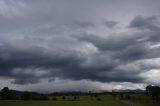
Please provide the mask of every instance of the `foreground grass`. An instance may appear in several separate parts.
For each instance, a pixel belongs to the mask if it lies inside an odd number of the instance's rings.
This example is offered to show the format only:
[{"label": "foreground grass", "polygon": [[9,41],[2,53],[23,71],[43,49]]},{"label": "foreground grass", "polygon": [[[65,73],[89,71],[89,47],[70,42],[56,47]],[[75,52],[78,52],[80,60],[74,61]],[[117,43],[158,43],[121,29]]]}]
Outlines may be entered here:
[{"label": "foreground grass", "polygon": [[89,102],[85,101],[1,101],[0,104],[2,106],[128,106],[121,103],[115,102],[97,102],[87,101]]},{"label": "foreground grass", "polygon": [[113,97],[107,96],[102,96],[101,99],[102,97],[102,101],[93,100],[92,102],[89,97],[90,96],[81,96],[80,99],[82,100],[78,101],[51,101],[53,100],[47,101],[0,101],[0,106],[129,106],[127,105],[122,102],[118,100],[116,100],[116,101],[111,98]]},{"label": "foreground grass", "polygon": [[[160,106],[160,101],[151,100],[153,99],[150,97],[148,97],[144,94],[136,94],[131,96],[135,98],[128,101],[127,102],[132,104],[136,104],[138,106]],[[126,102],[126,101],[125,100],[125,102]]]},{"label": "foreground grass", "polygon": [[66,96],[67,100],[64,101],[61,100],[62,97],[60,96],[56,97],[58,98],[58,101],[54,101],[50,100],[46,101],[31,101],[33,100],[29,101],[15,100],[1,100],[0,102],[0,106],[160,106],[160,102],[156,101],[153,101],[151,98],[144,95],[134,94],[136,95],[131,95],[132,97],[132,99],[128,100],[121,100],[117,99],[115,100],[109,95],[106,96],[102,95],[98,97],[101,98],[101,101],[98,101],[94,98],[92,101],[90,96],[80,96],[80,101],[70,101],[67,99],[74,98],[71,96]]}]

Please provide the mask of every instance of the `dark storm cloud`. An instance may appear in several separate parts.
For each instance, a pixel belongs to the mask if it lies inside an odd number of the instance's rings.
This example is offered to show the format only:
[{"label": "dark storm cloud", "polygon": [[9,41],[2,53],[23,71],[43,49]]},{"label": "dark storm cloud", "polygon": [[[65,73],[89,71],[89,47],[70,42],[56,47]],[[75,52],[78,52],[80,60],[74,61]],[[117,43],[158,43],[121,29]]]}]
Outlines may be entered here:
[{"label": "dark storm cloud", "polygon": [[[146,30],[141,33],[133,32],[116,35],[112,35],[105,37],[99,37],[98,35],[86,34],[81,34],[77,36],[77,39],[81,40],[79,41],[84,41],[92,43],[95,46],[101,51],[110,51],[110,52],[114,51],[113,55],[114,54],[117,57],[123,60],[136,60],[146,58],[150,58],[159,57],[158,52],[159,54],[159,48],[155,48],[151,49],[150,46],[156,44],[157,44],[160,39],[159,35],[160,31],[156,29],[160,29],[158,22],[159,22],[155,16],[151,17],[145,18],[141,16],[137,16],[131,21],[130,26],[132,28],[136,28],[139,30]],[[153,21],[157,22],[155,23],[151,22]],[[149,28],[149,32],[148,30]]]},{"label": "dark storm cloud", "polygon": [[157,19],[155,16],[150,17],[146,17],[146,18],[142,16],[136,16],[130,24],[130,27],[144,29],[157,30],[159,30],[159,28],[157,25],[156,27]]},{"label": "dark storm cloud", "polygon": [[[116,74],[110,74],[118,64],[120,63],[105,54],[97,54],[89,57],[88,60],[83,57],[80,57],[76,54],[71,53],[65,56],[62,56],[64,55],[60,53],[54,55],[54,51],[50,57],[49,54],[43,54],[43,50],[29,51],[19,52],[21,51],[11,51],[9,47],[5,47],[5,51],[1,49],[0,64],[1,62],[0,72],[1,76],[3,76],[10,77],[16,79],[12,83],[20,84],[37,83],[39,82],[41,78],[51,78],[58,77],[64,79],[80,80],[83,79],[95,80],[104,82],[108,81],[112,81],[112,80],[120,82],[123,80],[126,80],[136,82],[133,80],[137,80],[137,78],[126,77],[127,75],[126,76],[122,76],[123,79],[116,77],[115,78]],[[39,76],[40,71],[45,70],[43,71],[48,73],[40,75]],[[3,53],[8,53],[4,56]],[[37,69],[38,67],[42,70],[38,70]]]},{"label": "dark storm cloud", "polygon": [[17,78],[13,81],[10,83],[15,84],[23,84],[21,85],[25,84],[29,84],[32,83],[33,84],[41,82],[38,80],[40,79],[35,78],[31,78],[27,77],[28,78],[23,78],[17,79]]},{"label": "dark storm cloud", "polygon": [[[51,75],[51,76],[55,76],[55,74],[59,73],[59,71],[57,72],[53,70],[57,68],[62,68],[73,67],[70,65],[74,65],[73,66],[79,63],[79,62],[83,60],[77,56],[74,55],[77,55],[70,52],[67,56],[67,52],[63,54],[59,53],[58,54],[53,52],[53,54],[52,55],[43,53],[45,50],[40,48],[32,47],[35,50],[31,51],[20,51],[12,50],[12,48],[8,46],[4,45],[4,47],[1,47],[0,52],[0,65],[1,63],[0,70],[0,75],[2,76],[11,77],[15,77],[16,79],[15,83],[21,82],[19,83],[23,84],[21,83],[24,82],[28,83],[33,81],[33,83],[35,83],[35,78],[32,77],[36,77],[36,74],[33,73],[33,74],[20,73],[14,74],[14,69],[21,68],[23,72],[25,69],[29,69],[34,70],[37,68],[42,68],[42,69],[47,71],[48,69],[52,70],[52,71],[48,77]],[[36,70],[37,72],[39,71],[37,70]],[[42,76],[45,77],[47,76]],[[21,80],[23,81],[18,81]],[[34,80],[32,80],[33,78]],[[38,82],[37,80],[36,82]],[[4,48],[6,49],[3,49]]]},{"label": "dark storm cloud", "polygon": [[146,33],[147,40],[154,43],[157,42],[159,42],[160,38],[159,34],[160,32],[160,27],[159,18],[155,16],[148,17],[138,16],[137,16],[131,21],[130,26],[132,28],[133,28],[145,30],[149,30],[148,33],[147,35]]},{"label": "dark storm cloud", "polygon": [[76,25],[82,28],[95,27],[94,23],[90,22],[85,21],[87,22],[83,21],[75,21],[75,25]]},{"label": "dark storm cloud", "polygon": [[135,35],[133,36],[132,34],[126,35],[111,35],[106,38],[100,37],[98,35],[82,34],[79,37],[78,35],[78,39],[84,41],[90,42],[91,43],[101,50],[118,50],[126,48],[129,46],[132,46],[130,45],[135,44],[139,42],[137,40],[142,38],[144,36],[142,35],[143,36]]},{"label": "dark storm cloud", "polygon": [[[101,52],[111,53],[110,57],[112,60],[116,60],[116,59],[121,61],[121,63],[115,65],[113,69],[109,69],[109,71],[106,75],[107,79],[114,79],[114,81],[124,81],[139,82],[143,82],[144,80],[143,78],[139,77],[139,75],[141,72],[143,73],[141,69],[140,69],[135,73],[131,73],[135,71],[134,70],[130,70],[128,66],[128,72],[124,72],[123,74],[123,70],[119,69],[116,72],[116,67],[120,66],[120,65],[129,63],[133,63],[140,60],[146,59],[159,58],[159,47],[155,48],[151,48],[152,45],[156,45],[158,43],[154,40],[158,41],[160,40],[158,35],[159,33],[159,26],[157,18],[159,17],[151,17],[145,18],[141,16],[137,16],[131,21],[130,26],[132,28],[136,28],[139,30],[146,30],[141,33],[132,32],[132,34],[128,34],[126,33],[118,36],[114,35],[109,36],[105,38],[101,37],[97,36],[99,35],[86,34],[82,34],[77,36],[77,40],[78,39],[81,41],[88,42],[92,44],[98,48]],[[149,70],[153,68],[154,67],[151,67],[147,69]],[[121,77],[116,77],[119,75],[121,75]],[[153,21],[156,21],[156,23],[153,23]],[[110,74],[110,73],[114,73],[115,74]],[[103,78],[102,75],[101,78]],[[149,32],[148,30],[149,28]]]},{"label": "dark storm cloud", "polygon": [[[88,80],[102,82],[128,82],[139,83],[145,82],[145,77],[140,76],[147,71],[158,67],[146,61],[151,59],[159,58],[160,47],[158,45],[160,40],[159,33],[160,25],[158,16],[150,14],[146,16],[140,15],[138,14],[145,12],[139,8],[143,7],[140,5],[136,8],[128,5],[132,5],[128,2],[125,2],[126,6],[135,14],[123,15],[126,14],[126,9],[123,3],[116,3],[112,1],[107,2],[103,0],[99,2],[95,0],[91,4],[91,0],[84,1],[64,0],[60,1],[56,0],[47,0],[48,2],[41,0],[17,0],[14,2],[10,0],[3,0],[0,3],[0,77],[5,77],[9,79],[13,79],[12,83],[17,84],[33,84],[40,83],[43,78],[53,82],[57,78],[61,79],[80,80]],[[116,14],[121,13],[121,17],[117,18]],[[136,63],[142,60],[141,66]],[[102,20],[109,20],[102,23]],[[138,1],[134,4],[140,4]],[[129,23],[129,25],[124,25],[125,23]],[[112,13],[113,9],[115,14]]]},{"label": "dark storm cloud", "polygon": [[117,22],[113,21],[105,21],[104,24],[106,27],[111,28],[115,27],[117,24]]}]

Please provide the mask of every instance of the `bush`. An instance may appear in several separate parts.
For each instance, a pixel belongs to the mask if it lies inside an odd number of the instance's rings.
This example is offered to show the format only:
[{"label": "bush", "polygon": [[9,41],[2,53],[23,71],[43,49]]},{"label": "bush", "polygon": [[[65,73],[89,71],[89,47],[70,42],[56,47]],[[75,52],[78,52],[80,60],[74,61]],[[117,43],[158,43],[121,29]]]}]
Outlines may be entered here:
[{"label": "bush", "polygon": [[31,99],[36,100],[48,100],[50,99],[46,96],[36,96],[38,97],[34,97]]},{"label": "bush", "polygon": [[119,99],[122,100],[124,99],[124,94],[120,93],[122,94],[119,94]]},{"label": "bush", "polygon": [[58,98],[57,97],[53,97],[52,100],[54,101],[58,101]]},{"label": "bush", "polygon": [[101,98],[97,98],[97,101],[102,101]]},{"label": "bush", "polygon": [[129,95],[125,95],[124,99],[129,100],[131,99],[131,96]]},{"label": "bush", "polygon": [[21,96],[21,100],[30,100],[31,98],[31,94],[28,92],[26,91],[22,93]]},{"label": "bush", "polygon": [[65,96],[62,96],[62,97],[63,102],[66,98]]}]

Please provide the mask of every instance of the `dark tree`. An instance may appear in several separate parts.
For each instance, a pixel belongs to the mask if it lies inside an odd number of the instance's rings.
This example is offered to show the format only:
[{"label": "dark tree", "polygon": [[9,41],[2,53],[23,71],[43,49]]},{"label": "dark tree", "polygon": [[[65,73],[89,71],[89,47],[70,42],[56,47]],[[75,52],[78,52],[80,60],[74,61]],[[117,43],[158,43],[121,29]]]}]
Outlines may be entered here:
[{"label": "dark tree", "polygon": [[131,96],[130,95],[126,95],[125,94],[124,99],[129,100],[131,99]]},{"label": "dark tree", "polygon": [[54,101],[58,101],[58,98],[57,97],[53,97],[52,100]]},{"label": "dark tree", "polygon": [[124,94],[122,93],[119,94],[119,99],[122,100],[124,99]]},{"label": "dark tree", "polygon": [[116,99],[117,97],[117,93],[112,91],[111,96],[112,94],[113,99]]},{"label": "dark tree", "polygon": [[31,94],[28,92],[26,91],[22,93],[21,96],[21,100],[31,100]]},{"label": "dark tree", "polygon": [[77,100],[77,97],[75,95],[72,100],[75,101]]},{"label": "dark tree", "polygon": [[62,97],[63,102],[66,98],[65,96],[62,96]]},{"label": "dark tree", "polygon": [[94,97],[97,98],[98,96],[97,92],[96,94],[95,92]]},{"label": "dark tree", "polygon": [[98,101],[102,101],[102,99],[98,97],[97,100]]},{"label": "dark tree", "polygon": [[148,85],[146,88],[146,95],[151,96],[153,100],[158,100],[160,97],[160,87],[158,86]]},{"label": "dark tree", "polygon": [[4,87],[1,91],[1,98],[4,100],[9,100],[14,99],[13,93],[10,91],[8,87]]},{"label": "dark tree", "polygon": [[93,100],[93,94],[90,90],[88,93],[90,95],[90,99]]}]

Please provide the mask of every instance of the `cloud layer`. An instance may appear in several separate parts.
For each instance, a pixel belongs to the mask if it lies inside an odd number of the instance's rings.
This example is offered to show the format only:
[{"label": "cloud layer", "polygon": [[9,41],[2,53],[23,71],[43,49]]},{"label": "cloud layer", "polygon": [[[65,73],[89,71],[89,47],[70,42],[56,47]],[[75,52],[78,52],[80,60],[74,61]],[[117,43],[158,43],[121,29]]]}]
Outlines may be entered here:
[{"label": "cloud layer", "polygon": [[[135,88],[137,88],[137,84],[140,86],[147,83],[158,84],[160,81],[158,80],[160,67],[158,63],[160,62],[159,54],[160,50],[160,18],[157,11],[160,10],[156,2],[151,4],[149,9],[146,7],[150,4],[150,0],[146,0],[131,2],[123,1],[123,4],[115,0],[102,1],[104,0],[97,1],[95,0],[90,4],[90,0],[75,1],[71,0],[66,1],[50,0],[45,1],[41,0],[14,0],[16,1],[8,0],[0,0],[0,76],[3,81],[10,80],[10,86],[24,86],[28,84],[34,85],[39,84],[45,84],[44,80],[50,83],[55,83],[57,78],[63,82],[65,80],[73,86],[78,82],[81,86],[84,83],[92,83],[95,88],[93,89],[102,89],[97,87],[97,83],[100,83],[102,88],[110,89],[115,87],[117,85],[125,87],[130,86],[135,84]],[[129,9],[133,14],[123,12],[123,9]],[[65,83],[62,84],[63,88],[69,89]],[[108,83],[111,87],[110,88],[102,87]],[[122,17],[118,12],[129,16]],[[130,6],[131,5],[137,5],[137,8]],[[141,7],[145,2],[143,10]],[[154,78],[149,74],[153,73]],[[129,4],[124,8],[124,4]],[[114,15],[112,11],[116,11]],[[4,87],[7,84],[3,83]],[[88,90],[89,86],[85,88]],[[149,12],[154,10],[154,12]]]}]

